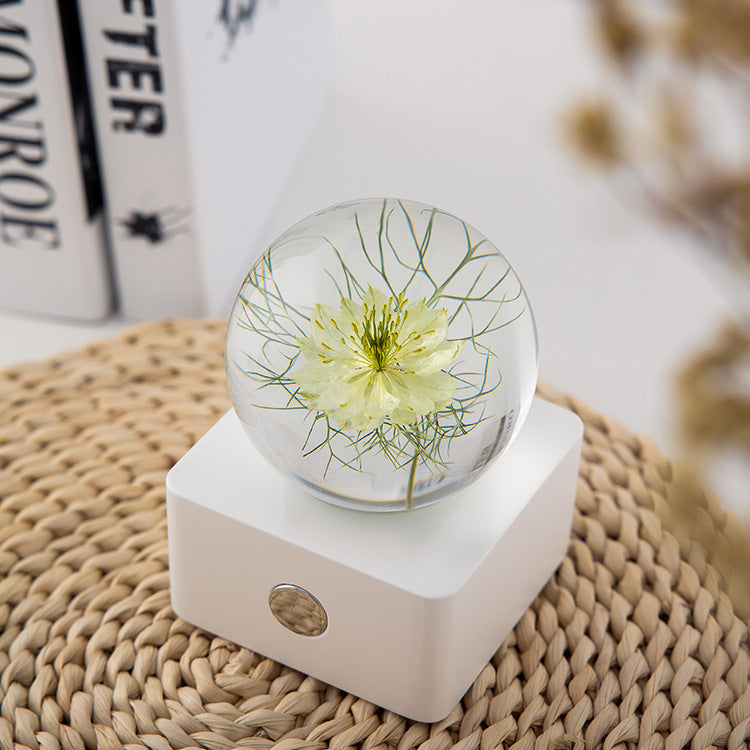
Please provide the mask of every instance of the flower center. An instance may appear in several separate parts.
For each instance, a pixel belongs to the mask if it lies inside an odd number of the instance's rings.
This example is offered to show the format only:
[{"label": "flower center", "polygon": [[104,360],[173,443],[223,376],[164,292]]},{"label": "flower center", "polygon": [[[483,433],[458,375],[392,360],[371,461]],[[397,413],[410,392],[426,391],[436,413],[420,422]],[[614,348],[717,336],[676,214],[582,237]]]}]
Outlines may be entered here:
[{"label": "flower center", "polygon": [[394,364],[394,356],[399,350],[399,331],[408,316],[408,310],[402,311],[408,302],[400,293],[397,299],[390,297],[379,309],[374,306],[370,307],[367,303],[363,303],[364,318],[361,332],[356,324],[353,324],[355,333],[358,338],[364,356],[369,362],[373,370],[381,372]]}]

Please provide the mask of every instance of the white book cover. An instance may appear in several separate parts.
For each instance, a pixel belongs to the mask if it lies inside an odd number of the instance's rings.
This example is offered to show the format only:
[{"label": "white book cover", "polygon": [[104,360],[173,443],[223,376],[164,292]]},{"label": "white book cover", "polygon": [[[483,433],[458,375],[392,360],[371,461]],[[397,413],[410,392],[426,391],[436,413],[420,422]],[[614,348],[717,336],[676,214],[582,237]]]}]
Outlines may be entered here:
[{"label": "white book cover", "polygon": [[125,317],[146,318],[227,314],[247,270],[261,251],[268,222],[297,159],[311,135],[323,106],[329,75],[323,0],[81,0],[82,21],[92,87],[117,292]]},{"label": "white book cover", "polygon": [[75,0],[1,0],[0,5],[0,307],[23,311],[84,319],[98,319],[109,313],[111,297],[100,192],[90,122]]}]

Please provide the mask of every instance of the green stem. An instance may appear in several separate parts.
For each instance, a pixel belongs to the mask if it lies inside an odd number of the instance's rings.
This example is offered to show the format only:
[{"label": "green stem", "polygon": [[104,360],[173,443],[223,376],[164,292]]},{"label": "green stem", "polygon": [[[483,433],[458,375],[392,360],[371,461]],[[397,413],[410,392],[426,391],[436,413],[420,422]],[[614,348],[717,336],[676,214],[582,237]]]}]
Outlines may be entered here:
[{"label": "green stem", "polygon": [[413,494],[416,469],[419,456],[419,450],[417,450],[411,462],[410,471],[407,489],[406,506],[407,510],[412,510],[414,506],[413,503]]}]

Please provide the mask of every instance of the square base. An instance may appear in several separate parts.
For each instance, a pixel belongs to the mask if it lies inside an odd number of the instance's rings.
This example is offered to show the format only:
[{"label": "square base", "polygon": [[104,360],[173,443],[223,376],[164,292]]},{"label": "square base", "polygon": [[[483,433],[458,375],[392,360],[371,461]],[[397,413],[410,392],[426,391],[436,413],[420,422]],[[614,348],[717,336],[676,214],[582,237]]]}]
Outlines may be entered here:
[{"label": "square base", "polygon": [[[447,499],[410,513],[367,513],[333,506],[316,499],[278,473],[257,453],[231,409],[173,468],[167,476],[167,507],[172,607],[189,622],[399,714],[424,722],[440,721],[452,710],[563,559],[569,542],[583,430],[577,415],[536,398],[526,421],[510,449],[475,482]],[[293,632],[276,619],[269,606],[269,594],[281,583],[303,588],[325,611],[327,626],[322,634],[310,637]]]}]

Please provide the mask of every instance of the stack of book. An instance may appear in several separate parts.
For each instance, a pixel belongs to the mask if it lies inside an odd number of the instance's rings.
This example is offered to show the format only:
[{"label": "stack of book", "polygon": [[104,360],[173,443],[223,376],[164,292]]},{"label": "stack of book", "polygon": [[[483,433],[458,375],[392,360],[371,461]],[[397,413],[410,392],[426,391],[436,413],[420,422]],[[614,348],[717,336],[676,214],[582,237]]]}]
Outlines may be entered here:
[{"label": "stack of book", "polygon": [[127,318],[226,314],[247,269],[259,254],[269,218],[322,110],[329,76],[323,0],[1,0],[0,5],[0,307],[84,319],[104,318],[116,305]]}]

